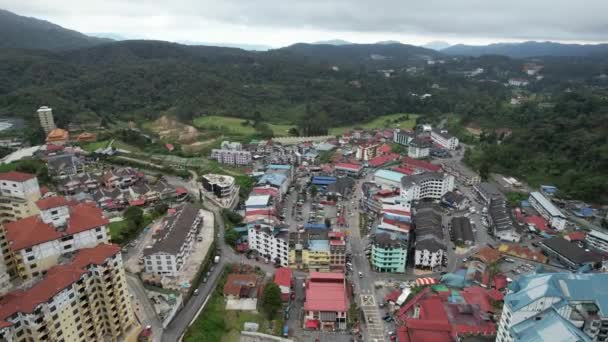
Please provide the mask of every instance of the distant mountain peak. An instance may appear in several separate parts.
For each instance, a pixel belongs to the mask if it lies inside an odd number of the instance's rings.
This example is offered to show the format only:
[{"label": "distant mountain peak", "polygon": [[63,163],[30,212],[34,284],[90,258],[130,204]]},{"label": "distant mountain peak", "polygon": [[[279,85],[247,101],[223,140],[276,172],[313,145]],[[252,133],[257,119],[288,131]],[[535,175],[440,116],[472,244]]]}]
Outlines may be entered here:
[{"label": "distant mountain peak", "polygon": [[549,56],[574,57],[595,56],[604,56],[608,55],[608,44],[566,44],[548,41],[538,42],[540,41],[527,41],[515,43],[497,43],[479,46],[458,44],[442,50],[443,53],[455,55],[475,56],[490,55],[501,55],[516,58],[523,58]]},{"label": "distant mountain peak", "polygon": [[339,39],[333,39],[331,40],[319,41],[311,43],[311,44],[316,45],[337,45],[335,46],[344,45],[351,45],[354,43],[345,40]]},{"label": "distant mountain peak", "polygon": [[442,50],[451,46],[452,45],[444,41],[431,41],[421,46],[423,47],[431,49],[438,51]]},{"label": "distant mountain peak", "polygon": [[380,41],[375,43],[375,44],[380,45],[384,45],[397,44],[401,44],[401,42],[393,40],[388,40],[384,41]]}]

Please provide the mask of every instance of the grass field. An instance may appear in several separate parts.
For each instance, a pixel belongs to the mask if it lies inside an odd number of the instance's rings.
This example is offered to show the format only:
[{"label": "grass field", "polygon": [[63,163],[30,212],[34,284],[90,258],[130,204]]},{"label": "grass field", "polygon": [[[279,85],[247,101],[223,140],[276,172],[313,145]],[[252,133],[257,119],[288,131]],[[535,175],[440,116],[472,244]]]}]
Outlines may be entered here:
[{"label": "grass field", "polygon": [[125,220],[122,221],[112,222],[109,225],[110,232],[111,236],[115,238],[119,236],[121,232],[127,228],[128,224],[129,223]]},{"label": "grass field", "polygon": [[[396,113],[378,117],[369,122],[352,124],[352,125],[343,126],[331,128],[329,134],[332,135],[338,135],[355,128],[372,129],[385,128],[413,128],[415,124],[415,121],[418,116],[417,114]],[[408,116],[408,120],[400,121],[400,119],[405,116]]]},{"label": "grass field", "polygon": [[219,341],[224,342],[235,342],[239,341],[240,332],[243,328],[245,322],[254,322],[259,324],[261,333],[267,333],[268,326],[268,322],[261,314],[252,312],[240,311],[229,311],[225,310],[225,302],[219,290],[216,290],[205,307],[205,309],[191,327],[187,331],[183,341],[190,342],[215,342]]},{"label": "grass field", "polygon": [[105,140],[101,140],[103,141],[99,141],[86,144],[82,146],[83,149],[88,152],[93,152],[98,149],[107,147],[109,141]]},{"label": "grass field", "polygon": [[[245,126],[241,124],[246,120],[238,118],[217,116],[205,116],[194,120],[194,126],[200,129],[208,129],[212,130],[215,129],[222,131],[227,135],[252,135],[256,133],[255,129],[249,125]],[[268,124],[273,131],[275,136],[286,136],[289,129],[295,125],[288,125]]]},{"label": "grass field", "polygon": [[127,144],[119,140],[114,140],[112,147],[116,148],[117,149],[127,150],[134,153],[142,152],[143,151],[139,148],[132,145]]}]

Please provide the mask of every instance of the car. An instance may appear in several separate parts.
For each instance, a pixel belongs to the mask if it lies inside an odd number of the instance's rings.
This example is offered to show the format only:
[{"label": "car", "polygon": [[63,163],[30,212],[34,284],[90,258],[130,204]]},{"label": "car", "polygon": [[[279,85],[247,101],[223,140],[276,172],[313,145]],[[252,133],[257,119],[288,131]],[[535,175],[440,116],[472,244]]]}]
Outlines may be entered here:
[{"label": "car", "polygon": [[363,273],[362,272],[358,272],[358,274],[359,278],[363,278]]},{"label": "car", "polygon": [[194,296],[198,296],[199,294],[199,289],[195,289],[193,293]]}]

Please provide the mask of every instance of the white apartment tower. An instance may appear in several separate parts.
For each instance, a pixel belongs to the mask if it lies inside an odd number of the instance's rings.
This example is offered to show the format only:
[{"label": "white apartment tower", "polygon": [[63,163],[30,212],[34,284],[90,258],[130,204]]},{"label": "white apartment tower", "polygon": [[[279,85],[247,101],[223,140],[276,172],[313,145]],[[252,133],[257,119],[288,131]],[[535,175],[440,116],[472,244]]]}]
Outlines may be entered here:
[{"label": "white apartment tower", "polygon": [[38,117],[40,121],[40,124],[46,135],[48,135],[50,131],[56,128],[56,127],[53,116],[52,110],[53,109],[46,106],[41,106],[37,111]]}]

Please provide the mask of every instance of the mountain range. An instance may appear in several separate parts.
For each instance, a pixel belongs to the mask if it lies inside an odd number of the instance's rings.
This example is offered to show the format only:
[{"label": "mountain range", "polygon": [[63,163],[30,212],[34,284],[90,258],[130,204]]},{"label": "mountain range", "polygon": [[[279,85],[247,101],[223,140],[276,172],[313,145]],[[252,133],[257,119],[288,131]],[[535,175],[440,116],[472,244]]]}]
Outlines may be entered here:
[{"label": "mountain range", "polygon": [[567,57],[585,57],[604,56],[608,55],[608,44],[566,44],[551,42],[544,42],[529,41],[520,43],[499,43],[482,46],[476,46],[459,44],[442,49],[442,53],[453,55],[478,56],[485,55],[502,55],[514,58],[522,58],[546,56]]}]

